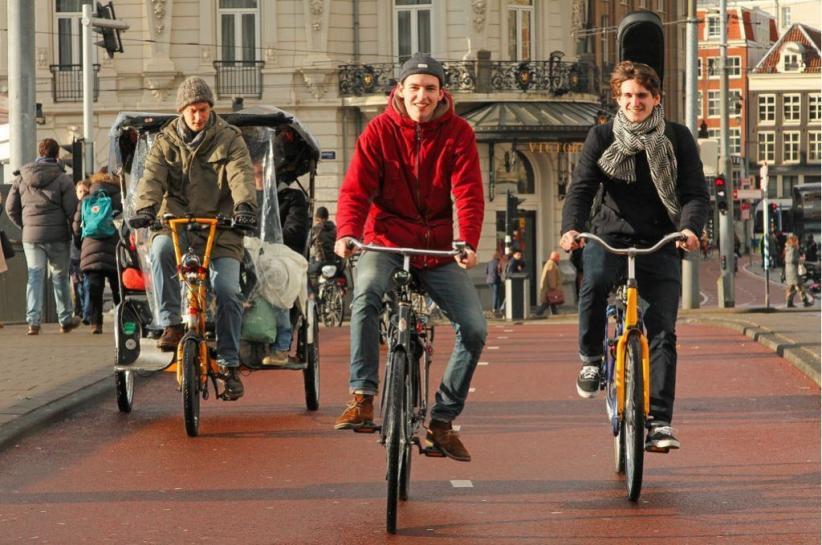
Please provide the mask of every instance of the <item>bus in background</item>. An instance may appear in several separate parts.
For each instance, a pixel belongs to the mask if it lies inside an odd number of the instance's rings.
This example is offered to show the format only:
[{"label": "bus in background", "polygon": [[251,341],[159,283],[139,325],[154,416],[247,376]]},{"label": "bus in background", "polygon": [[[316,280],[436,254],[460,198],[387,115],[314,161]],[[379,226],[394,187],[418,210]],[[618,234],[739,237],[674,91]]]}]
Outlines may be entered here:
[{"label": "bus in background", "polygon": [[792,190],[792,195],[791,210],[793,222],[794,232],[804,242],[807,232],[816,235],[820,233],[820,212],[822,208],[820,205],[820,199],[822,195],[821,189],[822,184],[817,183],[795,185]]}]

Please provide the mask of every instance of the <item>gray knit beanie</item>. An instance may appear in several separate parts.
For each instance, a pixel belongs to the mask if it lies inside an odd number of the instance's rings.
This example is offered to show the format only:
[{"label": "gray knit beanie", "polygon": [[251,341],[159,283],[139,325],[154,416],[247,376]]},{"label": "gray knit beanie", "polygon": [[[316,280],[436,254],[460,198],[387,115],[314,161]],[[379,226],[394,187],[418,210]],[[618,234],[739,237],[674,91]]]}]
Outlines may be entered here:
[{"label": "gray knit beanie", "polygon": [[213,108],[214,104],[214,97],[212,91],[206,81],[197,76],[190,76],[183,81],[178,88],[176,104],[177,111],[180,112],[188,105],[199,102],[208,102]]},{"label": "gray knit beanie", "polygon": [[409,76],[415,74],[425,74],[437,77],[441,86],[445,83],[445,74],[442,64],[431,56],[425,53],[416,52],[402,65],[399,77],[401,83]]}]

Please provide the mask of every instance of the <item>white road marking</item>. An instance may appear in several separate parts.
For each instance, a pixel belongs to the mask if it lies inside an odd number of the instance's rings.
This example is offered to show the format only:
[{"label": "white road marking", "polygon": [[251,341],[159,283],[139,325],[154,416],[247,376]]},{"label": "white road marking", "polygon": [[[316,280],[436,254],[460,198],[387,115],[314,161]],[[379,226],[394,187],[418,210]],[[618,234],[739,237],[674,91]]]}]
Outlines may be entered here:
[{"label": "white road marking", "polygon": [[507,339],[510,337],[506,336],[497,336],[497,339]]},{"label": "white road marking", "polygon": [[487,349],[490,350],[496,350],[500,348],[497,346],[488,346]]},{"label": "white road marking", "polygon": [[455,431],[460,431],[461,429],[461,425],[453,425],[452,423],[452,429]]},{"label": "white road marking", "polygon": [[476,388],[472,387],[470,388],[469,389],[469,393],[477,391],[476,390]]},{"label": "white road marking", "polygon": [[450,482],[453,488],[471,488],[474,486],[473,485],[472,481],[468,480],[451,480]]},{"label": "white road marking", "polygon": [[489,362],[485,361],[481,361],[477,363],[479,364],[477,365],[481,366],[485,366],[489,365]]}]

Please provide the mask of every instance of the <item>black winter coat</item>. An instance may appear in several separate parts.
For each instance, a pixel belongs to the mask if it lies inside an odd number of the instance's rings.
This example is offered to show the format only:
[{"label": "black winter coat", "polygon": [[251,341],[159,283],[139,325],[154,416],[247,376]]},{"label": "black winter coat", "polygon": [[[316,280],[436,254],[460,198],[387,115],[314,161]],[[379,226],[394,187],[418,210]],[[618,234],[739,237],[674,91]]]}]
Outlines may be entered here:
[{"label": "black winter coat", "polygon": [[308,237],[309,227],[308,206],[305,196],[301,190],[287,187],[279,190],[277,195],[279,207],[279,212],[282,229],[284,244],[296,252],[304,254]]},{"label": "black winter coat", "polygon": [[337,258],[334,252],[337,231],[336,226],[332,221],[327,220],[321,223],[315,223],[311,228],[311,242],[314,254],[314,259],[321,263],[333,263]]},{"label": "black winter coat", "polygon": [[[117,234],[105,239],[97,239],[88,237],[81,240],[82,228],[82,200],[78,205],[74,216],[73,229],[75,244],[81,247],[80,268],[82,272],[97,271],[116,272],[116,246],[118,239]],[[103,190],[111,197],[113,210],[122,212],[123,208],[119,186],[114,182],[92,183],[89,194],[83,200],[88,199],[99,190]]]},{"label": "black winter coat", "polygon": [[[642,151],[636,155],[636,181],[632,183],[610,179],[599,168],[597,161],[613,141],[613,121],[603,125],[596,125],[589,131],[563,207],[562,234],[572,229],[581,232],[586,230],[590,218],[592,230],[610,241],[648,245],[655,243],[666,234],[688,228],[699,236],[707,219],[709,208],[709,197],[702,166],[695,140],[686,126],[670,122],[666,135],[674,132],[672,140],[677,161],[677,195],[682,208],[680,224],[674,226],[652,182],[646,154]],[[595,217],[589,218],[592,205],[601,182],[604,186],[603,201]]]}]

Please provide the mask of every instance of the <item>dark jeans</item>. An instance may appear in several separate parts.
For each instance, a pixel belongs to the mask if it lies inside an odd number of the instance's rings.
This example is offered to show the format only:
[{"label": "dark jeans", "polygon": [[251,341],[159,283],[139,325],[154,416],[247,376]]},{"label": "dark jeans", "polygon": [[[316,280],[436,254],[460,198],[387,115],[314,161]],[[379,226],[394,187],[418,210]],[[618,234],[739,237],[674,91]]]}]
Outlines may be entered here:
[{"label": "dark jeans", "polygon": [[[679,255],[672,245],[650,256],[639,256],[636,260],[636,274],[644,323],[649,341],[651,372],[651,415],[658,421],[671,422],[675,395],[676,364],[677,360],[675,326],[678,310],[681,282],[681,263]],[[580,356],[583,362],[599,361],[602,357],[606,323],[605,311],[609,292],[616,282],[627,274],[627,258],[610,254],[596,243],[590,242],[584,247],[583,258],[584,273],[579,302],[579,336]]]},{"label": "dark jeans", "polygon": [[487,284],[490,290],[492,310],[496,312],[500,310],[502,306],[503,293],[502,284],[501,282]]},{"label": "dark jeans", "polygon": [[113,303],[118,304],[120,300],[118,279],[116,271],[86,271],[85,275],[88,291],[88,318],[91,324],[98,325],[102,325],[103,320],[102,316],[103,312],[103,294],[105,282],[107,279],[112,293]]}]

